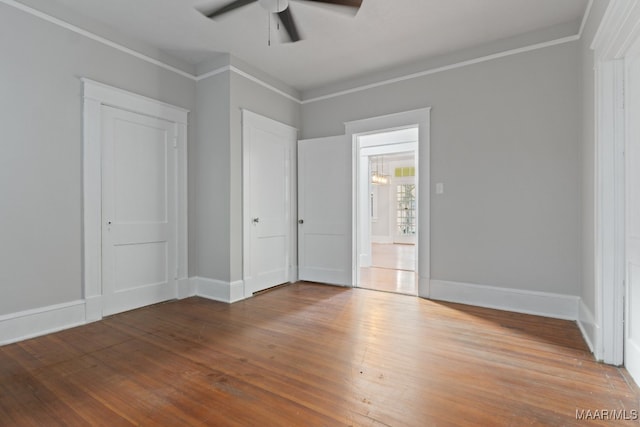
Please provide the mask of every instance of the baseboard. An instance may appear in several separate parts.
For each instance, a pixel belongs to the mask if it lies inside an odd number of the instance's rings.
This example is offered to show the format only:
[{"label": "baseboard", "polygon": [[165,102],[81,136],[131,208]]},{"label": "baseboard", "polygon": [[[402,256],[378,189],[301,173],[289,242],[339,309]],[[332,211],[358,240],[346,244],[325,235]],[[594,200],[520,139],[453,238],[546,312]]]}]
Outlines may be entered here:
[{"label": "baseboard", "polygon": [[245,299],[244,292],[244,284],[243,280],[238,280],[240,281],[231,282],[229,288],[229,303],[233,303]]},{"label": "baseboard", "polygon": [[85,300],[85,319],[86,323],[89,323],[101,320],[103,318],[102,311],[102,294],[97,296],[87,297]]},{"label": "baseboard", "polygon": [[190,278],[183,278],[177,280],[177,299],[184,299],[190,297],[195,296],[197,292],[197,285],[196,281],[195,281]]},{"label": "baseboard", "polygon": [[8,344],[51,333],[85,324],[86,313],[85,312],[85,301],[75,301],[67,303],[59,304],[0,316],[0,345]]},{"label": "baseboard", "polygon": [[222,302],[231,303],[244,299],[244,290],[243,281],[229,282],[200,277],[194,277],[189,280],[191,281],[195,287],[196,291],[195,295],[198,296],[209,299]]},{"label": "baseboard", "polygon": [[298,267],[297,265],[295,266],[290,266],[289,271],[289,280],[292,284],[293,283],[297,282],[299,277]]},{"label": "baseboard", "polygon": [[[92,296],[82,300],[39,308],[0,316],[0,346],[56,332],[100,320],[102,319],[102,296]],[[193,296],[198,296],[222,302],[231,303],[244,299],[244,288],[242,280],[231,283],[199,277],[188,278],[177,281],[177,298],[181,299]]]},{"label": "baseboard", "polygon": [[421,297],[429,297],[431,290],[430,292],[431,281],[429,278],[424,276],[418,275],[418,295]]},{"label": "baseboard", "polygon": [[579,297],[575,296],[523,290],[439,280],[431,280],[429,298],[437,300],[466,304],[502,310],[569,320],[578,320]]},{"label": "baseboard", "polygon": [[602,360],[602,354],[600,354],[598,342],[599,332],[599,327],[595,321],[595,317],[593,314],[585,304],[581,298],[579,305],[579,311],[577,323],[585,341],[596,359],[597,360]]}]

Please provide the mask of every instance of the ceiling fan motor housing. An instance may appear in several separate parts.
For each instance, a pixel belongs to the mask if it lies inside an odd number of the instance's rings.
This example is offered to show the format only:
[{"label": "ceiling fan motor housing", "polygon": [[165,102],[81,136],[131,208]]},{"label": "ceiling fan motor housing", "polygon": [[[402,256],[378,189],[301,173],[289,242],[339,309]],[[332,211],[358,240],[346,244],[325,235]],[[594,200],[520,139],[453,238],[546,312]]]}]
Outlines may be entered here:
[{"label": "ceiling fan motor housing", "polygon": [[287,8],[289,4],[289,0],[258,0],[259,4],[270,13],[277,13],[281,12]]}]

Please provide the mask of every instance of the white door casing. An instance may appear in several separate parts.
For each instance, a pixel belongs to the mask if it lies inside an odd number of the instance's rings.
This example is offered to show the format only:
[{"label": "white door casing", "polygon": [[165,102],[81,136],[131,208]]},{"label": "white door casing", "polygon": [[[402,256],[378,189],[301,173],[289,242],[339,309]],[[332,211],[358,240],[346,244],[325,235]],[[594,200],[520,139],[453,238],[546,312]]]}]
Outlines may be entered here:
[{"label": "white door casing", "polygon": [[[378,201],[372,199],[371,195],[375,192],[378,196],[381,191],[380,187],[376,188],[371,182],[371,170],[370,159],[375,156],[364,155],[360,152],[359,162],[357,190],[358,216],[358,234],[360,240],[356,246],[358,247],[358,253],[356,258],[360,267],[371,267],[372,261],[372,228],[373,224],[371,212],[373,203]],[[359,286],[357,274],[354,279],[354,286]],[[387,186],[380,186],[386,190]]]},{"label": "white door casing", "polygon": [[351,228],[352,218],[352,150],[350,142],[345,135],[330,137],[302,140],[298,142],[298,238],[299,276],[300,280],[345,286],[352,286],[352,232]]},{"label": "white door casing", "polygon": [[177,139],[177,124],[111,107],[102,106],[102,213],[103,315],[109,315],[171,299],[176,297],[176,228],[175,153],[174,143]]},{"label": "white door casing", "polygon": [[626,213],[625,218],[626,286],[624,359],[626,368],[635,380],[640,384],[640,215],[640,39],[626,57],[625,62],[626,85],[625,83],[626,129],[625,167],[626,175]]},{"label": "white door casing", "polygon": [[610,0],[590,47],[594,50],[596,120],[595,125],[595,201],[594,205],[595,233],[594,275],[595,279],[595,312],[591,313],[590,308],[582,303],[579,322],[597,359],[615,365],[626,363],[624,359],[626,335],[625,312],[629,310],[627,267],[625,219],[628,202],[625,187],[627,161],[625,157],[626,134],[625,105],[630,99],[625,93],[625,58],[637,50],[637,41],[640,37],[640,0]]},{"label": "white door casing", "polygon": [[292,226],[293,222],[292,209],[292,173],[294,166],[294,155],[297,130],[289,126],[243,109],[242,113],[243,129],[243,212],[244,251],[243,255],[244,297],[250,297],[253,293],[293,280],[290,276],[292,269]]},{"label": "white door casing", "polygon": [[[416,254],[418,269],[418,296],[428,299],[430,292],[430,193],[431,189],[429,168],[430,162],[430,107],[420,109],[358,120],[345,123],[346,135],[352,142],[354,174],[359,174],[358,160],[360,156],[359,137],[365,135],[371,135],[386,131],[418,127],[418,136],[416,166],[421,165],[421,170],[416,169],[415,179],[418,189],[418,200],[417,215],[419,219],[419,226],[417,239]],[[357,228],[357,211],[359,207],[354,203],[356,213],[353,217],[353,241],[358,243]],[[353,264],[354,268],[353,275],[357,281],[357,256],[359,249],[356,244],[353,250]],[[354,189],[357,181],[354,177]]]},{"label": "white door casing", "polygon": [[[173,206],[167,214],[173,216],[173,221],[167,232],[174,236],[171,243],[173,255],[172,265],[167,265],[167,279],[175,281],[170,292],[171,297],[184,296],[188,293],[187,252],[187,110],[87,79],[82,79],[83,85],[83,231],[84,242],[83,249],[85,316],[87,322],[99,320],[103,317],[103,306],[106,300],[103,296],[103,226],[110,220],[103,217],[103,187],[102,178],[103,156],[103,113],[110,107],[132,113],[144,121],[148,119],[157,124],[157,120],[170,123],[172,139],[169,143],[172,151],[171,182]],[[120,227],[119,233],[127,227]],[[126,267],[119,274],[127,272]],[[128,273],[136,273],[130,269]]]}]

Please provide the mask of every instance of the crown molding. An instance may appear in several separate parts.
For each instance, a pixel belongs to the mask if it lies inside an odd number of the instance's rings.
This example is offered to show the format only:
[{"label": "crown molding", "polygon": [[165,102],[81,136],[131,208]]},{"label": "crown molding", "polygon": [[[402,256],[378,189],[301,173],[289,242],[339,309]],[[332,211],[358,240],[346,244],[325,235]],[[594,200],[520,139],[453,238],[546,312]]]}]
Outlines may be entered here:
[{"label": "crown molding", "polygon": [[281,90],[255,76],[232,65],[227,65],[202,74],[195,75],[172,66],[161,61],[103,37],[25,5],[14,0],[0,0],[0,3],[10,6],[68,30],[157,66],[173,72],[196,82],[228,71],[233,72],[282,96],[296,103],[303,105],[387,85],[467,66],[549,47],[575,41],[580,39],[594,0],[590,0],[584,14],[578,34],[549,41],[509,50],[423,71],[352,88],[308,99],[300,99]]},{"label": "crown molding", "polygon": [[18,2],[14,0],[0,0],[0,2],[48,22],[73,32],[110,47],[133,56],[144,61],[168,70],[185,77],[193,79],[193,75],[187,72],[144,54],[112,41],[60,19],[54,17]]},{"label": "crown molding", "polygon": [[395,83],[417,78],[450,70],[477,64],[522,53],[528,52],[575,41],[580,40],[580,34],[575,35],[561,38],[545,42],[505,51],[472,59],[455,63],[440,67],[429,69],[419,72],[381,81],[344,90],[313,98],[303,100],[302,105],[341,96]]},{"label": "crown molding", "polygon": [[584,30],[585,27],[592,10],[593,2],[595,0],[589,0],[589,2],[585,10],[581,24],[579,28],[578,35],[581,38],[583,34]]}]

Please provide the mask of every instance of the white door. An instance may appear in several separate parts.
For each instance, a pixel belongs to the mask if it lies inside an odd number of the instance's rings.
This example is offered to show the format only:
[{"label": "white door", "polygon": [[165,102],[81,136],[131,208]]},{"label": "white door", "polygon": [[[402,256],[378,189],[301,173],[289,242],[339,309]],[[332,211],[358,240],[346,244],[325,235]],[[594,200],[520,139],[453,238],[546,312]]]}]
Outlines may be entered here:
[{"label": "white door", "polygon": [[176,175],[174,143],[177,139],[177,126],[173,123],[109,107],[102,106],[102,195],[102,235],[103,315],[108,315],[175,298],[176,294]]},{"label": "white door", "polygon": [[292,161],[297,131],[293,128],[262,116],[243,110],[244,192],[244,275],[245,297],[249,297],[254,293],[290,281],[289,275],[291,264],[291,231],[293,220],[291,211],[292,203],[292,186],[291,181]]},{"label": "white door", "polygon": [[626,91],[627,117],[626,166],[626,256],[627,260],[626,273],[626,288],[625,354],[624,358],[626,367],[636,381],[640,384],[640,55],[629,55],[627,59],[627,78]]},{"label": "white door", "polygon": [[350,142],[346,136],[330,137],[298,141],[298,240],[299,276],[301,280],[346,286],[351,286],[353,281],[352,274],[353,255],[352,246],[352,150]]}]

